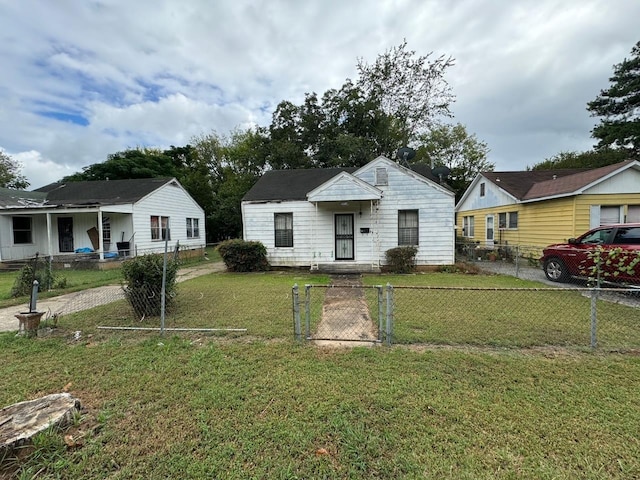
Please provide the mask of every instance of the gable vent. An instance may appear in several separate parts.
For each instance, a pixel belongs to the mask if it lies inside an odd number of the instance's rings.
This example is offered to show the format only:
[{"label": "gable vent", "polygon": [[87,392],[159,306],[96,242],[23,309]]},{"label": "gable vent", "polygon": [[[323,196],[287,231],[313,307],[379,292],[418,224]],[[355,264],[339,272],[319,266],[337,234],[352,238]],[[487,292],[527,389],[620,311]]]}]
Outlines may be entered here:
[{"label": "gable vent", "polygon": [[386,168],[382,167],[378,167],[375,171],[375,185],[388,185],[388,173]]}]

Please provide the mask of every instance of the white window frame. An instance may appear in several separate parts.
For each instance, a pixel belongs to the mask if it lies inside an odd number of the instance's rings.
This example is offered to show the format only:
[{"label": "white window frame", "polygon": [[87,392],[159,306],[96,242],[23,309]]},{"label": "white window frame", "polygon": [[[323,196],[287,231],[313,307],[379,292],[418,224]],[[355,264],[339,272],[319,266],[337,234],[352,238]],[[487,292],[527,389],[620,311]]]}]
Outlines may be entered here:
[{"label": "white window frame", "polygon": [[419,210],[415,209],[409,209],[407,210],[398,210],[398,246],[419,246]]},{"label": "white window frame", "polygon": [[199,229],[199,218],[191,217],[186,218],[186,230],[187,238],[190,239],[196,238],[200,238]]},{"label": "white window frame", "polygon": [[[26,216],[12,216],[12,239],[14,245],[29,245],[33,244],[33,221],[32,217]],[[24,241],[16,242],[16,233],[25,233],[25,231],[28,236],[28,241]],[[28,221],[28,228],[16,228],[16,219],[23,221]]]},{"label": "white window frame", "polygon": [[[170,217],[166,216],[152,215],[150,217],[151,241],[163,241],[171,239],[170,232]],[[154,220],[156,224],[154,227]]]},{"label": "white window frame", "polygon": [[463,237],[468,238],[473,238],[475,235],[475,225],[474,216],[464,216],[463,219]]},{"label": "white window frame", "polygon": [[[293,212],[276,212],[274,215],[274,246],[277,248],[292,248],[294,245],[293,216]],[[281,223],[284,222],[284,228],[278,228]]]}]

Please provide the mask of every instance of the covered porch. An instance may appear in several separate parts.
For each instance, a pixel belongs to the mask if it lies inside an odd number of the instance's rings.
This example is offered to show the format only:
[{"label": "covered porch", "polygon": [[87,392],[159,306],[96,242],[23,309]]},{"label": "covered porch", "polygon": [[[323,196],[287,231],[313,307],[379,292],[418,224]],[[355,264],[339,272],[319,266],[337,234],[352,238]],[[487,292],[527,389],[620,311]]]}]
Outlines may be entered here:
[{"label": "covered porch", "polygon": [[127,205],[120,206],[75,208],[47,208],[13,209],[0,212],[0,262],[18,261],[33,258],[37,253],[42,257],[70,260],[80,256],[100,261],[121,256],[134,254],[133,236],[134,238],[132,211]]},{"label": "covered porch", "polygon": [[311,250],[312,254],[311,271],[324,271],[332,273],[379,272],[381,262],[379,205],[383,192],[379,189],[344,172],[310,192],[306,198],[313,204],[314,212],[311,224]]}]

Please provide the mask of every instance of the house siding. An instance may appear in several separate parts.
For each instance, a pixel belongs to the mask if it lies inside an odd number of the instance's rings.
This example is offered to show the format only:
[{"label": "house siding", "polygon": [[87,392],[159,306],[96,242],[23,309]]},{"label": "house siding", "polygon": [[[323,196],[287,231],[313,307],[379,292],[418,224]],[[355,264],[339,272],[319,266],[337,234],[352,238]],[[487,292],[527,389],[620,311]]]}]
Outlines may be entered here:
[{"label": "house siding", "polygon": [[[133,238],[134,247],[138,253],[153,252],[159,252],[164,250],[164,240],[151,240],[150,216],[162,216],[169,217],[170,237],[168,244],[169,249],[175,248],[177,241],[181,247],[198,248],[205,248],[205,220],[203,210],[191,198],[182,187],[169,182],[136,203],[133,210],[132,220],[133,232],[124,231],[124,239]],[[199,218],[200,238],[187,238],[186,229],[186,218]],[[122,235],[117,231],[113,231],[112,235]]]},{"label": "house siding", "polygon": [[[344,201],[337,197],[335,188],[330,188],[330,201],[312,203],[304,201],[260,202],[242,202],[244,240],[260,241],[265,245],[270,263],[275,266],[291,266],[304,267],[336,261],[335,242],[335,214],[352,214],[354,219],[354,262],[362,264],[385,264],[384,251],[398,246],[398,210],[419,210],[419,242],[416,262],[421,265],[435,265],[450,264],[454,262],[454,195],[438,185],[425,180],[383,158],[379,158],[352,174],[370,185],[375,185],[375,168],[384,167],[388,169],[388,185],[374,187],[384,192],[381,200],[360,200],[352,188],[341,191]],[[273,213],[293,213],[293,247],[275,248]],[[354,182],[338,181],[337,185],[344,186]]]}]

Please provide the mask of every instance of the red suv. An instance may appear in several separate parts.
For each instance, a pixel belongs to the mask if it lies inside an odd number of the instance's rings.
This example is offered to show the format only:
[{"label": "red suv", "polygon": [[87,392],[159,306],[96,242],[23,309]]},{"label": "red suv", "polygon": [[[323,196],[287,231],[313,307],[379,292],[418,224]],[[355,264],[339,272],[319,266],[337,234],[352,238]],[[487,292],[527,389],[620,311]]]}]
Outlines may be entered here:
[{"label": "red suv", "polygon": [[[605,253],[602,258],[602,270],[601,279],[625,283],[640,284],[640,264],[637,259],[640,254],[640,223],[624,224],[607,225],[595,228],[577,238],[570,238],[566,244],[553,244],[543,250],[543,255],[540,260],[547,279],[557,282],[566,282],[573,276],[585,277],[590,276],[591,269],[594,265],[594,260],[589,253],[600,247],[604,249]],[[613,261],[607,262],[607,252],[618,248],[623,250]],[[618,266],[621,260],[626,267],[633,265],[630,271],[621,270]]]}]

